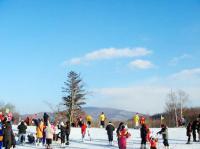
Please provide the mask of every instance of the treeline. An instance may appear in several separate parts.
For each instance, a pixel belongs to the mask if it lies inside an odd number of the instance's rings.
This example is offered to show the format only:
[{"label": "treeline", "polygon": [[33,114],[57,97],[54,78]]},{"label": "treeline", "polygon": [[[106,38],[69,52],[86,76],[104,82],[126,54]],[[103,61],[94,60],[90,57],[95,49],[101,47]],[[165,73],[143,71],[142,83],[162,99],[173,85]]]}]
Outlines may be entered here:
[{"label": "treeline", "polygon": [[[161,123],[161,117],[163,117],[162,123],[168,124],[166,125],[169,127],[175,127],[177,126],[176,123],[176,119],[173,112],[163,112],[165,113],[156,114],[149,117],[149,122],[150,126],[154,127],[158,127]],[[183,117],[185,121],[185,124],[188,124],[186,123],[191,122],[197,118],[200,113],[200,107],[193,107],[189,108],[184,108],[183,111]],[[179,120],[181,120],[179,116],[178,119]],[[178,108],[177,110],[179,110]],[[179,126],[181,125],[177,125]]]}]

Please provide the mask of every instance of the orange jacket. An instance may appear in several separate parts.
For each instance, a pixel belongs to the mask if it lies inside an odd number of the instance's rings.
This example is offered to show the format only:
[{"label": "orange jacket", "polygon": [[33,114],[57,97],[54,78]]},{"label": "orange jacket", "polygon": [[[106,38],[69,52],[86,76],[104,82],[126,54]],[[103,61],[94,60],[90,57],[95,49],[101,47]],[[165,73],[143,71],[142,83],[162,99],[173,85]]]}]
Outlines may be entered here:
[{"label": "orange jacket", "polygon": [[157,146],[157,139],[150,139],[150,147],[152,147],[156,148]]},{"label": "orange jacket", "polygon": [[81,127],[81,133],[85,133],[86,132],[86,128],[87,128],[86,124],[83,124]]}]

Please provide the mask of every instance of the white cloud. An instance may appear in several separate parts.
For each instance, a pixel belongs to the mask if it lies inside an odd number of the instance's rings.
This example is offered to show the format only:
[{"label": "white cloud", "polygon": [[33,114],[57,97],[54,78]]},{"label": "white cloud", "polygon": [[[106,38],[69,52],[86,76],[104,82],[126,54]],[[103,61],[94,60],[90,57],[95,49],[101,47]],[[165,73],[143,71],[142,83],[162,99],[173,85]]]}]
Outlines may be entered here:
[{"label": "white cloud", "polygon": [[183,54],[183,55],[172,58],[169,63],[171,65],[177,65],[180,61],[188,59],[190,59],[192,56],[188,54]]},{"label": "white cloud", "polygon": [[188,87],[176,88],[174,85],[173,87],[164,85],[149,85],[145,84],[147,85],[137,85],[129,87],[121,88],[104,88],[96,89],[92,92],[96,95],[93,98],[88,104],[93,106],[106,107],[112,107],[120,109],[149,114],[154,114],[160,112],[164,112],[165,108],[165,103],[167,99],[167,94],[170,92],[171,88],[176,91],[180,89],[185,91],[185,92],[189,94],[189,101],[186,106],[198,106],[200,103],[199,101],[200,97],[200,86],[194,87]]},{"label": "white cloud", "polygon": [[88,104],[93,106],[97,105],[101,107],[113,107],[121,109],[144,113],[153,114],[159,112],[163,112],[165,107],[165,103],[167,99],[167,95],[172,88],[175,92],[180,89],[184,91],[189,94],[189,101],[186,106],[196,106],[200,105],[200,91],[199,93],[200,87],[200,68],[194,68],[192,69],[186,69],[168,76],[164,77],[155,77],[140,81],[141,82],[130,86],[124,87],[102,88],[94,89],[93,92],[94,93],[93,100],[90,100]]},{"label": "white cloud", "polygon": [[81,57],[73,58],[65,62],[65,64],[76,65],[74,64],[79,64],[92,61],[99,60],[109,59],[120,58],[125,58],[129,57],[130,58],[135,57],[139,57],[148,55],[152,52],[151,51],[141,47],[137,47],[135,48],[123,48],[119,49],[115,48],[106,48],[98,50],[88,53]]},{"label": "white cloud", "polygon": [[95,97],[99,100],[94,101],[96,105],[101,106],[113,107],[121,109],[128,110],[136,112],[148,113],[150,114],[158,112],[163,112],[164,104],[166,99],[166,95],[169,91],[170,89],[166,87],[158,86],[131,86],[133,87],[117,88],[103,88],[94,90]]},{"label": "white cloud", "polygon": [[149,69],[154,67],[153,63],[149,61],[145,60],[138,59],[136,60],[135,60],[129,63],[129,65],[131,68],[142,69]]},{"label": "white cloud", "polygon": [[171,75],[170,77],[173,79],[187,79],[185,80],[197,78],[200,79],[200,68],[194,68],[192,69],[185,69],[177,73]]}]

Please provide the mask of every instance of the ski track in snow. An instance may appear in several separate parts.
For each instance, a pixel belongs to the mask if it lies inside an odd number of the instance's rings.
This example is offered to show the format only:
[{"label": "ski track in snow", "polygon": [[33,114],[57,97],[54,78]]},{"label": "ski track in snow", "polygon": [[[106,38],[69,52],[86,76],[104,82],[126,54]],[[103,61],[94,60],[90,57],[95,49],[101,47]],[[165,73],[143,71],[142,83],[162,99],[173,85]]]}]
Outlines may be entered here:
[{"label": "ski track in snow", "polygon": [[[114,144],[115,145],[111,146],[108,145],[107,136],[105,129],[101,128],[90,128],[90,134],[92,139],[91,142],[87,133],[86,137],[84,142],[82,142],[81,136],[81,132],[80,128],[73,128],[71,129],[70,140],[70,145],[62,148],[71,149],[106,149],[104,148],[112,149],[116,149],[118,148],[116,134],[114,131]],[[169,128],[169,139],[170,149],[200,149],[200,142],[195,142],[194,144],[191,140],[191,144],[186,144],[187,140],[186,133],[186,129],[184,128]],[[127,130],[131,133],[131,137],[127,140],[127,149],[140,149],[140,140],[141,142],[140,135],[140,131],[138,130],[132,129]],[[37,147],[34,145],[24,144],[23,146],[21,145],[17,145],[16,148],[19,149],[36,149],[40,148],[41,149],[45,149],[45,147]],[[164,149],[164,147],[162,143],[162,137],[160,134],[158,137],[159,140],[158,145],[158,149]],[[53,142],[52,147],[54,149],[61,149],[60,144],[60,142]],[[27,134],[30,133],[34,133],[35,135],[35,128],[34,126],[30,126],[27,130]],[[153,136],[156,136],[156,132],[157,132],[161,129],[153,128],[151,130]],[[17,126],[13,126],[13,129],[16,134],[17,132]]]}]

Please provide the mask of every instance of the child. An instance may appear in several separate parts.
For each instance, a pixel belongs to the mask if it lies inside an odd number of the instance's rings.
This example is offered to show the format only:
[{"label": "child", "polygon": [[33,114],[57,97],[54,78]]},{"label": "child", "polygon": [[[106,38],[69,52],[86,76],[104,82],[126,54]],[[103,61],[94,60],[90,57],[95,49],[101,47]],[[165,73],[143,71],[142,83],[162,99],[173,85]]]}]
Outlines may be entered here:
[{"label": "child", "polygon": [[108,135],[109,145],[112,145],[113,139],[113,132],[115,129],[114,125],[110,122],[109,123],[106,127],[107,135]]},{"label": "child", "polygon": [[62,121],[58,127],[59,130],[60,128],[61,138],[61,147],[64,147],[65,143],[65,137],[66,131],[65,133],[66,129],[65,126],[63,122]]},{"label": "child", "polygon": [[190,144],[190,140],[192,131],[192,126],[191,122],[189,122],[186,129],[187,130],[186,135],[188,136],[188,140],[186,144]]},{"label": "child", "polygon": [[122,125],[122,127],[120,128],[122,128],[119,133],[119,148],[122,149],[126,149],[126,147],[127,141],[126,143],[127,138],[129,138],[131,136],[130,133],[129,134],[127,130],[126,130],[124,125]]},{"label": "child", "polygon": [[150,143],[150,149],[157,149],[157,145],[158,139],[153,137],[150,137],[149,141]]},{"label": "child", "polygon": [[151,133],[150,129],[146,124],[147,135],[147,139],[146,139],[149,143],[150,141],[151,136],[150,138]]},{"label": "child", "polygon": [[165,149],[169,149],[168,136],[168,130],[166,125],[162,124],[161,126],[161,130],[156,134],[162,134],[163,142],[163,143],[165,147]]},{"label": "child", "polygon": [[85,135],[86,133],[86,129],[87,127],[85,122],[84,121],[81,127],[82,140],[84,142]]}]

